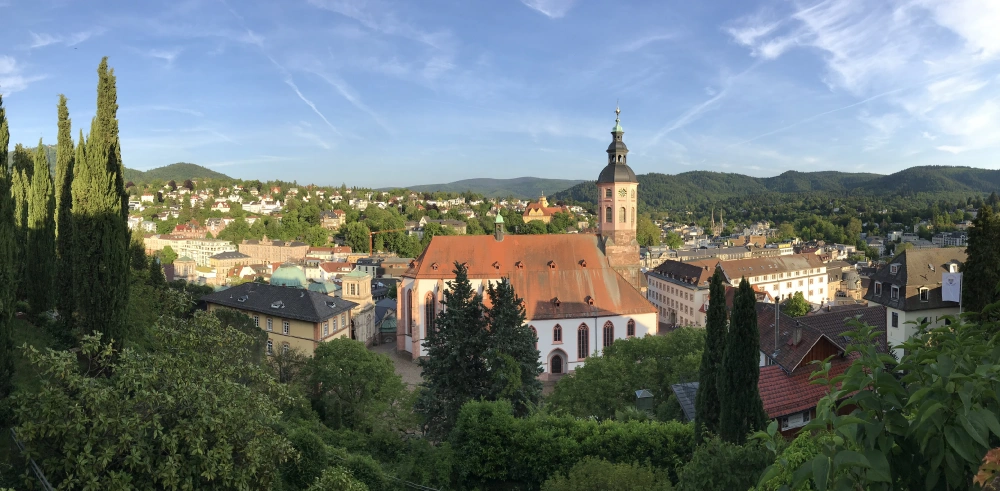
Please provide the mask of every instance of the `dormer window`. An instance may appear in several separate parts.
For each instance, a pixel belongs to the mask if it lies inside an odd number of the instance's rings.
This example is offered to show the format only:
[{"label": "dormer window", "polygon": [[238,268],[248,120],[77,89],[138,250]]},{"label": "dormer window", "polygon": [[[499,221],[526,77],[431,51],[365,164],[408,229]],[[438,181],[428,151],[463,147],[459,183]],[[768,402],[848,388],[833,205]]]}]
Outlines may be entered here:
[{"label": "dormer window", "polygon": [[951,273],[957,273],[958,271],[958,264],[952,263],[948,265],[950,274]]},{"label": "dormer window", "polygon": [[581,260],[579,264],[583,267],[587,267],[587,263],[586,260]]},{"label": "dormer window", "polygon": [[518,269],[524,269],[524,265],[523,261],[518,261],[515,263],[515,267]]},{"label": "dormer window", "polygon": [[552,300],[553,306],[554,304],[557,308],[558,307],[561,305],[561,301],[557,298],[559,297],[554,297]]},{"label": "dormer window", "polygon": [[499,270],[501,265],[500,264],[498,261],[496,262],[495,262],[491,265],[495,268],[493,269]]},{"label": "dormer window", "polygon": [[432,271],[433,270],[438,270],[439,266],[437,262],[431,264]]},{"label": "dormer window", "polygon": [[594,298],[591,296],[587,296],[585,299],[586,303],[591,306],[595,305],[594,304]]},{"label": "dormer window", "polygon": [[929,300],[929,289],[925,288],[921,288],[919,291],[919,297],[921,302],[928,302]]},{"label": "dormer window", "polygon": [[874,287],[874,295],[879,297],[882,293],[882,283],[880,282],[875,282]]},{"label": "dormer window", "polygon": [[899,265],[897,264],[891,264],[890,267],[890,274],[894,275],[898,273]]},{"label": "dormer window", "polygon": [[899,286],[896,285],[892,285],[891,290],[890,298],[894,300],[899,298]]},{"label": "dormer window", "polygon": [[556,265],[555,261],[550,261],[549,260],[548,265],[550,268],[551,269],[556,269]]}]

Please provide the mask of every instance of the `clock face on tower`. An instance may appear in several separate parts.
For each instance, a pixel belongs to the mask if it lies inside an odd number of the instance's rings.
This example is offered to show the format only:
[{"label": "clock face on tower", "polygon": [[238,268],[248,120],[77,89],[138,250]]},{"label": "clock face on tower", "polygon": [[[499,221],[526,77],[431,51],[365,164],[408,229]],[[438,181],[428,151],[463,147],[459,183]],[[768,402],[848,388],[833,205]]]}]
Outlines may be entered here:
[{"label": "clock face on tower", "polygon": [[618,192],[619,196],[624,198],[626,196],[627,192],[625,188],[620,188]]}]

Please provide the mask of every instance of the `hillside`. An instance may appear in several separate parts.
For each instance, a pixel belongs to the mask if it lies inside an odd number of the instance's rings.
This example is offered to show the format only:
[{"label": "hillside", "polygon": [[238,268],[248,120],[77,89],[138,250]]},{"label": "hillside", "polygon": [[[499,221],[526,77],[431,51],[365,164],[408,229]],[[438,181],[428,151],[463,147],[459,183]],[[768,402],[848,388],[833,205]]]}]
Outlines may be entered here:
[{"label": "hillside", "polygon": [[488,197],[506,197],[511,195],[521,198],[537,198],[541,193],[549,196],[557,192],[562,191],[585,182],[580,180],[568,180],[527,177],[520,177],[511,179],[499,179],[483,178],[462,180],[449,183],[410,186],[406,189],[421,192],[452,192],[459,193],[467,191],[482,194]]},{"label": "hillside", "polygon": [[177,163],[144,171],[126,168],[125,171],[125,180],[137,183],[155,181],[165,181],[174,180],[178,182],[188,179],[211,179],[232,180],[234,179],[226,175],[198,165],[189,163]]},{"label": "hillside", "polygon": [[[673,175],[653,173],[637,176],[640,184],[640,196],[645,205],[657,209],[678,209],[710,202],[717,202],[736,198],[772,194],[823,194],[882,197],[953,193],[974,194],[1000,192],[1000,170],[944,166],[923,166],[910,168],[890,175],[882,175],[867,173],[848,173],[833,171],[809,172],[789,171],[774,177],[758,178],[740,174],[696,171]],[[554,194],[553,199],[593,203],[597,192],[594,181],[588,181]]]}]

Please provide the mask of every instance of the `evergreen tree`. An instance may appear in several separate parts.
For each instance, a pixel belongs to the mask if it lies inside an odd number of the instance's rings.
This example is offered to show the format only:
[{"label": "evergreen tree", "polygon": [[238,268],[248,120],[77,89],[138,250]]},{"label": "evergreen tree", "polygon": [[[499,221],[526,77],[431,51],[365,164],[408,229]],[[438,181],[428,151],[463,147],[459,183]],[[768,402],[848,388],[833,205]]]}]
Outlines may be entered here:
[{"label": "evergreen tree", "polygon": [[468,278],[466,265],[456,263],[455,280],[448,282],[448,287],[443,293],[443,311],[435,318],[432,328],[426,330],[424,342],[428,357],[419,361],[424,382],[415,408],[417,412],[423,415],[425,428],[430,435],[440,438],[446,436],[456,421],[462,405],[471,400],[477,400],[486,395],[490,380],[487,362],[483,355],[489,347],[486,343],[487,338],[482,335],[488,325],[485,315],[482,295],[474,290]]},{"label": "evergreen tree", "polygon": [[126,329],[130,259],[129,252],[130,234],[127,225],[127,195],[124,188],[123,170],[119,147],[115,77],[104,58],[98,69],[99,78],[96,116],[92,120],[90,133],[83,151],[84,158],[76,158],[72,191],[73,198],[74,288],[76,292],[77,323],[84,334],[102,332],[106,341],[111,341],[120,348]]},{"label": "evergreen tree", "polygon": [[14,265],[15,269],[15,276],[16,298],[24,298],[26,294],[25,268],[27,257],[28,205],[31,175],[34,168],[33,157],[30,151],[20,144],[16,144],[13,154],[11,172],[11,192],[14,203],[15,237],[16,248]]},{"label": "evergreen tree", "polygon": [[760,343],[757,323],[756,300],[755,293],[746,278],[742,278],[734,300],[734,306],[720,373],[719,389],[722,393],[719,434],[722,439],[731,443],[744,444],[748,433],[765,429],[767,419],[758,390],[759,370],[759,349]]},{"label": "evergreen tree", "polygon": [[162,287],[166,282],[162,266],[157,258],[150,258],[148,262],[149,266],[149,284],[154,287]]},{"label": "evergreen tree", "polygon": [[58,131],[55,194],[56,209],[55,222],[56,232],[57,270],[60,274],[55,274],[55,283],[56,306],[63,324],[62,333],[67,336],[72,330],[72,320],[74,305],[73,274],[63,274],[73,271],[72,250],[73,246],[72,231],[72,186],[75,158],[75,152],[71,131],[71,121],[69,117],[66,96],[60,95],[58,110]]},{"label": "evergreen tree", "polygon": [[720,372],[726,346],[728,315],[722,271],[717,267],[710,281],[709,308],[707,314],[705,347],[702,355],[699,376],[699,386],[696,396],[695,437],[700,440],[704,430],[718,435],[721,407],[721,401],[719,385],[721,381]]},{"label": "evergreen tree", "polygon": [[11,189],[12,181],[7,165],[9,138],[9,130],[2,101],[2,94],[0,94],[0,165],[0,217],[0,400],[5,400],[12,391],[13,385],[12,380],[14,371],[13,356],[13,315],[15,301],[16,275],[16,241],[15,204]]},{"label": "evergreen tree", "polygon": [[525,323],[525,311],[522,299],[517,296],[512,285],[506,277],[494,286],[491,282],[487,291],[491,306],[487,313],[489,329],[481,334],[490,338],[486,355],[488,366],[492,374],[492,386],[487,398],[492,400],[501,398],[511,400],[516,415],[526,415],[533,406],[537,405],[541,397],[542,385],[538,378],[542,371],[537,348],[537,336]]},{"label": "evergreen tree", "polygon": [[967,258],[962,268],[963,273],[962,298],[963,310],[970,312],[981,312],[987,306],[1000,299],[997,293],[997,288],[1000,284],[1000,250],[997,246],[1000,235],[1000,215],[996,214],[991,206],[983,205],[968,232]]},{"label": "evergreen tree", "polygon": [[52,260],[55,255],[54,216],[55,205],[52,180],[45,148],[40,140],[34,159],[35,163],[29,196],[28,243],[26,254],[26,277],[27,295],[31,314],[35,316],[52,309],[53,268],[54,264]]}]

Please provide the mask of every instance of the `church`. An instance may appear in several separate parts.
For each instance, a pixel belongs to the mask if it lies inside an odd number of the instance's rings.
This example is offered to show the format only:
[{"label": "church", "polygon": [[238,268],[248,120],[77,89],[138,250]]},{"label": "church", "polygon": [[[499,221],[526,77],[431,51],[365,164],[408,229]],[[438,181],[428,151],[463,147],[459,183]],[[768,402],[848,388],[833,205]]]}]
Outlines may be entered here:
[{"label": "church", "polygon": [[517,295],[524,300],[526,322],[536,334],[543,372],[541,379],[551,379],[572,371],[618,339],[655,334],[658,325],[657,310],[643,295],[645,276],[641,274],[639,248],[636,237],[638,179],[627,163],[628,150],[622,139],[623,133],[617,108],[612,141],[607,150],[608,160],[597,181],[599,234],[509,235],[505,233],[502,215],[498,214],[493,236],[436,236],[402,276],[397,297],[397,351],[405,352],[416,359],[427,354],[422,342],[440,308],[447,282],[454,279],[454,262],[465,263],[472,286],[483,294],[488,283],[508,277]]}]

